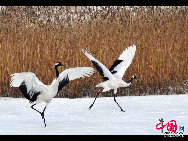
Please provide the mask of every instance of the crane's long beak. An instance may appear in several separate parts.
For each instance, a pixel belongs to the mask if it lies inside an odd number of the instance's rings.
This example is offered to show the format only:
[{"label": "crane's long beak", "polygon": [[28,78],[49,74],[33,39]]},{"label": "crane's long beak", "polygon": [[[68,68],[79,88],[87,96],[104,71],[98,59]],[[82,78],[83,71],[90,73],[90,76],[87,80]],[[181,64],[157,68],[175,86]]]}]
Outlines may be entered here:
[{"label": "crane's long beak", "polygon": [[64,64],[60,65],[63,66],[67,68],[68,66]]}]

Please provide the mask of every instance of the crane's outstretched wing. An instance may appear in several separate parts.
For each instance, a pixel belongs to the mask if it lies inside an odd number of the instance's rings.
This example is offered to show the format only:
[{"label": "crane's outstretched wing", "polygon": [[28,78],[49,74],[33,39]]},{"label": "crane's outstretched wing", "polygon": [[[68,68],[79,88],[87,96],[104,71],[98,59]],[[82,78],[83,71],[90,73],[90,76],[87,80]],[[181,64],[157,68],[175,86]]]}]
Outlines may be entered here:
[{"label": "crane's outstretched wing", "polygon": [[22,72],[20,73],[15,73],[10,75],[11,77],[10,86],[13,87],[19,87],[19,88],[24,95],[26,99],[28,99],[32,104],[37,98],[37,97],[40,93],[40,92],[44,90],[46,86],[38,79],[34,73],[30,72]]},{"label": "crane's outstretched wing", "polygon": [[70,68],[65,70],[61,73],[60,74],[58,78],[61,80],[56,79],[56,78],[52,81],[51,85],[52,85],[58,81],[59,81],[58,90],[57,94],[66,84],[67,84],[72,80],[77,79],[83,77],[87,77],[85,76],[89,77],[94,73],[94,69],[90,67],[77,67],[73,68]]},{"label": "crane's outstretched wing", "polygon": [[132,45],[134,46],[131,46],[125,49],[121,55],[119,57],[114,63],[109,70],[116,78],[118,78],[122,79],[123,76],[126,70],[129,66],[131,64],[132,60],[134,57],[136,50],[136,45]]},{"label": "crane's outstretched wing", "polygon": [[111,79],[111,80],[115,79],[111,72],[100,62],[96,59],[89,53],[85,50],[83,49],[82,49],[83,52],[90,60],[99,72],[101,76],[103,76],[104,81]]}]

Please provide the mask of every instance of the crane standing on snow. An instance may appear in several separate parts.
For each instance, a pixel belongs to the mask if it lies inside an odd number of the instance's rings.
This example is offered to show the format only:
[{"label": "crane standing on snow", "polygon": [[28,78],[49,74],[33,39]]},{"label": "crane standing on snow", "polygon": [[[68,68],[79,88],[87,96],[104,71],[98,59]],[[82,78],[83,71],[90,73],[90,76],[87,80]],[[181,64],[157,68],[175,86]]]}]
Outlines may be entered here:
[{"label": "crane standing on snow", "polygon": [[[105,82],[100,83],[94,87],[102,87],[104,88],[102,92],[104,92],[108,91],[112,89],[114,89],[114,100],[117,104],[123,113],[124,112],[125,112],[120,106],[117,102],[115,98],[115,97],[117,93],[117,89],[120,87],[127,87],[131,84],[132,80],[137,79],[136,76],[132,76],[129,82],[130,83],[126,83],[126,82],[122,80],[122,78],[126,70],[129,66],[131,63],[136,51],[136,46],[134,45],[125,49],[125,50],[114,63],[109,70],[100,62],[91,55],[92,54],[88,52],[84,49],[82,49],[83,52],[90,60],[99,72],[102,77],[103,75],[103,78]],[[93,106],[96,99],[98,95],[98,92],[95,98],[93,103],[89,108],[90,110],[92,106]]]},{"label": "crane standing on snow", "polygon": [[[82,77],[88,76],[88,77],[94,73],[94,69],[90,67],[81,67],[71,68],[64,70],[59,76],[58,66],[67,66],[65,65],[64,65],[59,62],[57,62],[56,64],[55,62],[56,77],[52,82],[50,85],[45,85],[38,79],[34,73],[30,72],[24,72],[11,74],[11,81],[10,86],[13,87],[19,87],[19,88],[24,95],[26,99],[27,99],[31,102],[29,103],[34,103],[35,101],[37,102],[30,107],[42,115],[42,119],[44,119],[45,128],[46,126],[44,115],[44,112],[54,96],[67,84],[72,80]],[[44,102],[46,103],[43,112],[41,112],[34,108],[35,105],[42,102]]]}]

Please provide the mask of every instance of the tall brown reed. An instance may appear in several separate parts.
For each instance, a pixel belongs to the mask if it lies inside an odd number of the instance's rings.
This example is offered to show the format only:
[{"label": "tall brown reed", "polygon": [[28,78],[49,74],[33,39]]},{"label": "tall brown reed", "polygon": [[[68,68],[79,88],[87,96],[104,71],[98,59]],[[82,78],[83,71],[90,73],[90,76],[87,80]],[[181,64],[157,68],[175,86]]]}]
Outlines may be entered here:
[{"label": "tall brown reed", "polygon": [[[18,89],[9,87],[10,74],[17,72],[34,72],[39,79],[46,84],[50,84],[55,77],[54,62],[60,61],[66,64],[70,67],[85,66],[93,66],[89,60],[81,51],[82,48],[87,48],[95,57],[109,68],[124,50],[134,43],[137,47],[136,53],[132,63],[126,72],[123,78],[127,82],[133,74],[139,78],[139,81],[134,81],[129,88],[120,88],[117,95],[135,95],[187,93],[188,67],[187,32],[188,11],[187,7],[136,7],[128,8],[119,6],[117,7],[7,7],[1,10],[0,14],[1,18],[0,29],[0,88],[1,96],[21,97],[22,95]],[[76,80],[68,84],[56,97],[67,97],[71,98],[84,97],[91,97],[95,96],[95,91],[94,86],[103,80],[97,71],[89,78]],[[101,96],[110,96],[113,91],[105,93]]]}]

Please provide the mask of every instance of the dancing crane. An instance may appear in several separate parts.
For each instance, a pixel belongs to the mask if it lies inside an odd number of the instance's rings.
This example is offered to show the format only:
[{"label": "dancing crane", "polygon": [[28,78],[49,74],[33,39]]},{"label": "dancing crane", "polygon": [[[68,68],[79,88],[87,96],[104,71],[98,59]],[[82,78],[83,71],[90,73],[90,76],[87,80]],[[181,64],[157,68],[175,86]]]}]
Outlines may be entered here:
[{"label": "dancing crane", "polygon": [[[65,85],[67,85],[70,81],[78,78],[87,76],[88,77],[94,73],[94,69],[90,67],[82,67],[70,68],[65,70],[59,74],[58,67],[61,66],[67,66],[65,65],[64,65],[59,62],[58,62],[56,63],[55,64],[56,78],[54,79],[50,85],[46,85],[41,82],[36,76],[34,73],[30,72],[24,72],[11,74],[11,81],[10,86],[13,87],[19,87],[20,91],[22,92],[26,99],[28,99],[30,103],[35,103],[30,107],[34,110],[41,114],[42,118],[42,119],[44,119],[45,128],[46,126],[44,115],[44,112],[51,101]],[[41,102],[45,102],[46,103],[43,112],[41,112],[34,108],[35,105],[41,103]]]},{"label": "dancing crane", "polygon": [[[122,80],[122,78],[126,70],[130,65],[135,54],[136,50],[136,46],[134,45],[125,49],[121,55],[119,57],[114,63],[109,70],[100,62],[91,55],[91,53],[90,53],[84,49],[82,49],[83,53],[87,56],[96,68],[100,74],[103,78],[104,82],[98,84],[94,87],[103,87],[102,93],[108,91],[112,89],[114,90],[114,100],[117,104],[123,113],[124,112],[125,112],[121,107],[116,100],[117,89],[120,87],[128,87],[134,79],[138,79],[133,75],[128,83]],[[93,102],[89,108],[89,110],[91,109],[94,104],[96,99],[98,95],[98,92]]]}]

